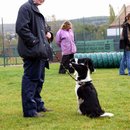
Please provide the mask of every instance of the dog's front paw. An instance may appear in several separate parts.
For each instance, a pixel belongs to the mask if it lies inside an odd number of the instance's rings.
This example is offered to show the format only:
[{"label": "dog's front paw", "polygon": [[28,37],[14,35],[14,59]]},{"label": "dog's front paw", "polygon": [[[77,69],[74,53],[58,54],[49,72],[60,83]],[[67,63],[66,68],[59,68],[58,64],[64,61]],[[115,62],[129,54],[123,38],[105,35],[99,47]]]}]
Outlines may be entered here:
[{"label": "dog's front paw", "polygon": [[100,115],[100,117],[113,117],[115,115],[112,113],[105,112],[104,114]]},{"label": "dog's front paw", "polygon": [[78,109],[78,113],[82,115],[82,111],[81,113],[80,109]]}]

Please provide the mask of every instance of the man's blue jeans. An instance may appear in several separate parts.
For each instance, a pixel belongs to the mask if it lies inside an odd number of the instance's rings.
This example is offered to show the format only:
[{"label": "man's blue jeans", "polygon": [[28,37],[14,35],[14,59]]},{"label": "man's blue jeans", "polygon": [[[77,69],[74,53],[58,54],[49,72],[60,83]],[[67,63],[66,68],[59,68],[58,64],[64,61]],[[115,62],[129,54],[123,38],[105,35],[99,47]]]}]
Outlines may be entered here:
[{"label": "man's blue jeans", "polygon": [[121,60],[120,65],[119,73],[120,75],[124,75],[125,73],[126,67],[128,70],[128,74],[130,77],[130,51],[124,50],[123,56]]},{"label": "man's blue jeans", "polygon": [[45,72],[45,61],[37,59],[35,60],[25,59],[23,60],[24,64],[24,74],[22,80],[22,99],[23,115],[26,117],[30,117],[35,115],[35,113],[42,110],[44,106],[44,104],[43,100],[42,100],[40,95],[42,88],[42,86],[44,82]]}]

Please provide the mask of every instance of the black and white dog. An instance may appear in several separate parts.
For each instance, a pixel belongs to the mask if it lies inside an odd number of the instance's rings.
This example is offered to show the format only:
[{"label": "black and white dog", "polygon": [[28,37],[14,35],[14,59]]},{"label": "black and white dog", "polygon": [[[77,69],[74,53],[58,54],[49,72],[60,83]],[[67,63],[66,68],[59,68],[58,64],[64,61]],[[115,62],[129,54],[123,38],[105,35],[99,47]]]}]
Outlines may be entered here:
[{"label": "black and white dog", "polygon": [[101,107],[98,99],[98,95],[96,90],[92,82],[92,80],[90,76],[91,73],[94,72],[94,68],[92,60],[89,58],[85,58],[83,59],[71,60],[71,65],[76,71],[76,85],[75,90],[78,102],[78,112],[83,115],[85,115],[92,118],[101,117],[112,117],[113,115],[112,113],[108,113],[104,111]]}]

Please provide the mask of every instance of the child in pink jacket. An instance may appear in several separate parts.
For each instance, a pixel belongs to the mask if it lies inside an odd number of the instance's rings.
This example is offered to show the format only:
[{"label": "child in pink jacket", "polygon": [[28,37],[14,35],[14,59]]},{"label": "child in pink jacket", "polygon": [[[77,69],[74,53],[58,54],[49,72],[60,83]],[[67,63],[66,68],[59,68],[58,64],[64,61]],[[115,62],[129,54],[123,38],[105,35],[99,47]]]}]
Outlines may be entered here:
[{"label": "child in pink jacket", "polygon": [[70,21],[65,21],[61,26],[61,27],[58,31],[56,35],[56,42],[59,47],[60,47],[62,55],[62,58],[59,70],[60,75],[61,74],[65,74],[66,72],[65,68],[69,70],[70,73],[74,73],[73,67],[72,69],[69,65],[70,61],[70,59],[74,58],[74,54],[75,54],[77,50],[76,47],[74,40],[74,34],[72,29],[72,25]]}]

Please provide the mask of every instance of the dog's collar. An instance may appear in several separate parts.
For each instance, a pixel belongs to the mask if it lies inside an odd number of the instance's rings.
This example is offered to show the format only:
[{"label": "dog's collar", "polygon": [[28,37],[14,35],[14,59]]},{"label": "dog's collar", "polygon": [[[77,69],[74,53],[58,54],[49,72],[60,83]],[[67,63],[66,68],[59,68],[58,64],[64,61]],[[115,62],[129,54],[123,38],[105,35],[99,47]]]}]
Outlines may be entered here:
[{"label": "dog's collar", "polygon": [[83,85],[87,84],[87,85],[91,83],[92,81],[91,79],[90,81],[78,82],[79,85]]}]

